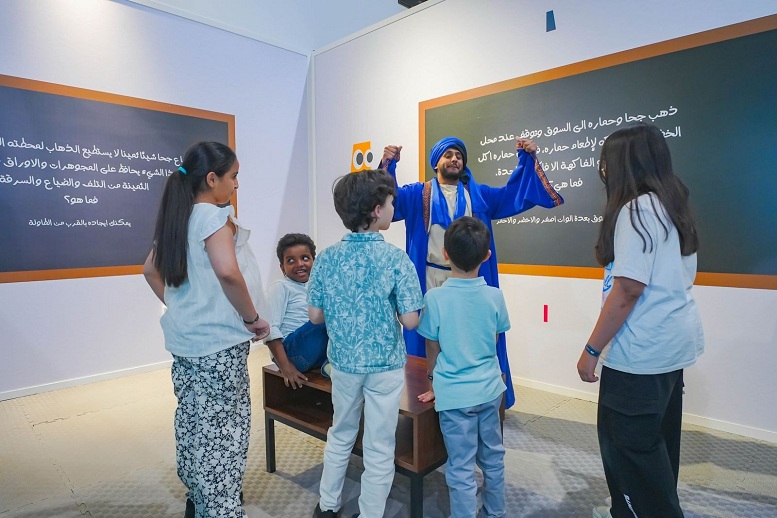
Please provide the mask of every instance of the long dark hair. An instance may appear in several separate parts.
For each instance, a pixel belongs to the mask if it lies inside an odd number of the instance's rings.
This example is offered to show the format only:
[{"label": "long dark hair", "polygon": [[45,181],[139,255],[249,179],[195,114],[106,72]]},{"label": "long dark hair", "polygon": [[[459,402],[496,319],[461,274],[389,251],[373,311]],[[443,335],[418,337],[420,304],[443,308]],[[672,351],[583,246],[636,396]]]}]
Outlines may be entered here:
[{"label": "long dark hair", "polygon": [[[688,188],[674,173],[668,146],[660,129],[650,124],[639,124],[615,131],[606,140],[602,148],[599,166],[599,175],[605,186],[607,198],[604,216],[596,246],[596,259],[602,266],[614,261],[614,233],[618,215],[622,207],[643,194],[653,193],[663,207],[664,211],[675,227],[679,235],[681,254],[685,256],[695,253],[700,246],[695,222],[690,209]],[[631,224],[643,240],[643,251],[652,250],[654,245],[643,220],[643,216],[635,205],[629,208]],[[658,218],[668,238],[669,230],[661,218]],[[652,196],[649,201],[656,213],[660,214]]]},{"label": "long dark hair", "polygon": [[154,265],[167,286],[179,287],[187,279],[188,224],[195,198],[198,193],[206,189],[205,177],[212,171],[220,177],[227,173],[236,160],[236,155],[228,146],[215,142],[198,142],[190,147],[185,153],[181,167],[168,178],[161,200],[154,235]]}]

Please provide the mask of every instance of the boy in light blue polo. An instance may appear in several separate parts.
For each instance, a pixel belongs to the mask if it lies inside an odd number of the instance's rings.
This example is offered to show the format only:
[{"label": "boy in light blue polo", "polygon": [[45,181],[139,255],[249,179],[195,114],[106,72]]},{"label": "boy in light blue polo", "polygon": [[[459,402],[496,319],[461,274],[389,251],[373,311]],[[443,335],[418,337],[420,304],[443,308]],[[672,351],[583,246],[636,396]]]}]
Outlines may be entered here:
[{"label": "boy in light blue polo", "polygon": [[[427,363],[433,372],[432,391],[418,396],[421,401],[434,400],[447,452],[446,477],[449,493],[451,517],[501,517],[506,515],[504,485],[504,454],[499,409],[506,386],[502,380],[496,350],[497,336],[511,328],[502,291],[487,285],[483,277],[477,276],[480,265],[489,258],[490,233],[482,221],[471,217],[461,217],[453,222],[445,232],[443,254],[450,261],[452,276],[439,287],[427,292],[418,331],[426,340]],[[478,513],[475,474],[476,463],[483,473],[482,507]]]},{"label": "boy in light blue polo", "polygon": [[401,393],[404,385],[405,345],[400,326],[410,329],[417,327],[422,298],[419,281],[412,262],[404,251],[384,241],[379,231],[388,229],[393,216],[394,181],[384,170],[370,170],[345,176],[338,180],[333,191],[335,208],[346,227],[352,230],[340,242],[322,251],[314,263],[308,286],[309,316],[312,323],[326,323],[330,341],[327,353],[331,366],[333,422],[327,434],[319,503],[314,511],[313,517],[336,517],[341,505],[341,496],[346,470],[359,428],[362,406],[364,413],[363,456],[364,464],[359,502],[360,515],[365,518],[382,516],[394,476],[395,437]]}]

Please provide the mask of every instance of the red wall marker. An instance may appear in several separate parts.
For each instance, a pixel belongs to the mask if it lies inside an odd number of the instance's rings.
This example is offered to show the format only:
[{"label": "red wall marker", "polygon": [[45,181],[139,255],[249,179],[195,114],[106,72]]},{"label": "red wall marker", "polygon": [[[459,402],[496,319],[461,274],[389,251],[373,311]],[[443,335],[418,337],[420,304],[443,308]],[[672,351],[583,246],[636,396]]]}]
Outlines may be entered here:
[{"label": "red wall marker", "polygon": [[544,305],[544,322],[548,323],[548,305]]}]

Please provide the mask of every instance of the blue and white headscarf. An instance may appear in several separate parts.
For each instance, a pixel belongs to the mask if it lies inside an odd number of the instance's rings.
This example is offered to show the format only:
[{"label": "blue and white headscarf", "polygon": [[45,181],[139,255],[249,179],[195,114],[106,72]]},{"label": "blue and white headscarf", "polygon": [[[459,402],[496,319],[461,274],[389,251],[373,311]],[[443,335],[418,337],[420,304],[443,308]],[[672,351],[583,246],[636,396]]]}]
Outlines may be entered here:
[{"label": "blue and white headscarf", "polygon": [[433,170],[436,170],[436,166],[440,159],[448,149],[453,148],[459,151],[462,156],[464,168],[464,173],[471,176],[471,173],[467,166],[467,151],[464,142],[457,138],[450,136],[442,139],[433,146],[430,152],[430,163]]},{"label": "blue and white headscarf", "polygon": [[471,172],[467,166],[467,153],[465,144],[460,139],[451,136],[443,138],[434,145],[430,152],[430,162],[432,169],[436,170],[437,164],[447,150],[453,148],[461,153],[464,168],[459,178],[467,178],[459,182],[457,189],[457,199],[453,217],[451,218],[445,197],[442,193],[437,177],[432,178],[431,206],[430,210],[431,224],[436,224],[446,229],[452,221],[465,215],[466,211],[465,183],[471,180],[472,176]]}]

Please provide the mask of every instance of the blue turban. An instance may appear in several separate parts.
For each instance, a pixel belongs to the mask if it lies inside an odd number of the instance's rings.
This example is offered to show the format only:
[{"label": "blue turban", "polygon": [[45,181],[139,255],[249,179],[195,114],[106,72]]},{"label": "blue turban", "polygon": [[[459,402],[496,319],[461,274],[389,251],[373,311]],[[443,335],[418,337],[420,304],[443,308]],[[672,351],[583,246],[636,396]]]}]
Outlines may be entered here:
[{"label": "blue turban", "polygon": [[467,164],[467,153],[465,145],[460,139],[450,136],[452,137],[446,137],[437,142],[432,148],[430,154],[430,163],[433,170],[436,170],[437,163],[446,151],[451,148],[458,150],[462,155],[464,170],[468,173]]}]

